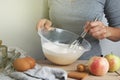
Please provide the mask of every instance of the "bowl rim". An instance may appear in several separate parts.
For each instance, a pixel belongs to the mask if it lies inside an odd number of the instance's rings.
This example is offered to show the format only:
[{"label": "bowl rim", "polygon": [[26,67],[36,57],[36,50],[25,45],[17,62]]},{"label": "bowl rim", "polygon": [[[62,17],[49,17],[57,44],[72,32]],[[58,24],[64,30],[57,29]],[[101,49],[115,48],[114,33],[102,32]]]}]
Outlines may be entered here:
[{"label": "bowl rim", "polygon": [[[79,36],[79,35],[75,33],[64,29],[58,28],[54,28],[50,30],[40,29],[38,31],[39,36],[49,42],[53,44],[54,43],[53,42],[49,40],[42,35],[42,30],[48,31],[57,30],[64,31],[68,32],[77,36]],[[90,50],[92,46],[91,45],[89,41],[85,39],[84,39],[88,44],[88,45],[90,48]],[[59,45],[55,44],[54,45],[58,46]],[[88,49],[88,51],[89,51],[89,50]]]},{"label": "bowl rim", "polygon": [[65,31],[74,35],[78,36],[80,35],[76,34],[75,33],[64,29],[58,28],[54,28],[50,30],[40,29],[38,31],[39,36],[43,38],[48,41],[53,43],[53,42],[49,40],[42,35],[42,30],[49,31],[57,30],[58,31]]}]

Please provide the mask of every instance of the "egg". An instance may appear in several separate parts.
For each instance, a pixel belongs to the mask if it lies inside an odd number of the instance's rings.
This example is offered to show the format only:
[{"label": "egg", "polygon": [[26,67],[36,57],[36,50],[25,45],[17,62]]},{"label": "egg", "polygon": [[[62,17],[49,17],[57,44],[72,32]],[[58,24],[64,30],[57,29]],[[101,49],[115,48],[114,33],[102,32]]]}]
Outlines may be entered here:
[{"label": "egg", "polygon": [[34,68],[36,63],[35,59],[31,57],[26,57],[22,58],[18,58],[14,60],[13,65],[14,69],[21,72]]},{"label": "egg", "polygon": [[31,57],[25,57],[25,60],[29,63],[31,68],[34,68],[36,62],[35,59],[34,59]]}]

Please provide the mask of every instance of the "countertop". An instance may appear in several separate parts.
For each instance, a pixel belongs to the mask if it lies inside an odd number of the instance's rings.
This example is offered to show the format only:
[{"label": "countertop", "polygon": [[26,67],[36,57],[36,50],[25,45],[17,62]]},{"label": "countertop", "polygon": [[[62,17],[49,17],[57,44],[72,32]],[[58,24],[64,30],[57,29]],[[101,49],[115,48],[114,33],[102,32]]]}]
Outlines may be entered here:
[{"label": "countertop", "polygon": [[[72,64],[66,66],[62,66],[58,65],[52,63],[47,60],[37,60],[37,63],[41,65],[42,66],[46,66],[58,68],[61,68],[68,72],[75,71],[76,70],[76,66],[79,64],[87,64],[87,60],[78,60]],[[90,74],[83,79],[81,80],[120,80],[120,75],[116,74],[118,73],[112,72],[113,73],[109,72],[105,75],[103,76],[95,76],[89,73]],[[68,78],[68,80],[74,80],[76,79]],[[120,70],[116,71],[120,73]]]}]

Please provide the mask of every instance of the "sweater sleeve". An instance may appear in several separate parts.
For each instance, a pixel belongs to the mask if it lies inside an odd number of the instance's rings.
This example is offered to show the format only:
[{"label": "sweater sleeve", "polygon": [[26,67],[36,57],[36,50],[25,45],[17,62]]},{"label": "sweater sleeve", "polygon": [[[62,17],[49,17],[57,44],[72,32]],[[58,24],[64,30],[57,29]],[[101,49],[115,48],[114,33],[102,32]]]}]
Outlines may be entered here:
[{"label": "sweater sleeve", "polygon": [[109,26],[116,27],[120,27],[120,0],[106,0],[104,12],[105,12],[105,15],[108,21]]}]

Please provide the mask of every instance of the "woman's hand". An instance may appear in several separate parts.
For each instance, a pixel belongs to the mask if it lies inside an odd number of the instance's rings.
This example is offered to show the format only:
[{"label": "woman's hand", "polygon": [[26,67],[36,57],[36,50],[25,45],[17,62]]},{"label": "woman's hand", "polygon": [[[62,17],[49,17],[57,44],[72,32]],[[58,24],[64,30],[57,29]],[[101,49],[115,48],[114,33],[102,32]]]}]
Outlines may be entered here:
[{"label": "woman's hand", "polygon": [[103,39],[110,36],[109,30],[108,32],[107,30],[108,26],[107,28],[101,21],[94,21],[92,22],[87,22],[86,24],[85,31],[86,31],[91,35],[97,39]]},{"label": "woman's hand", "polygon": [[42,28],[49,30],[53,29],[52,28],[51,25],[52,27],[52,22],[50,20],[46,19],[42,19],[38,22],[37,26],[37,30],[41,29]]}]

